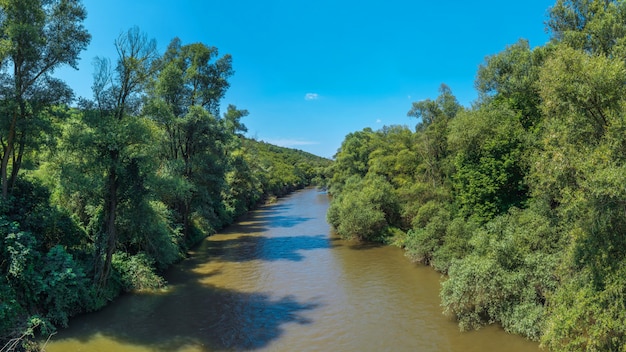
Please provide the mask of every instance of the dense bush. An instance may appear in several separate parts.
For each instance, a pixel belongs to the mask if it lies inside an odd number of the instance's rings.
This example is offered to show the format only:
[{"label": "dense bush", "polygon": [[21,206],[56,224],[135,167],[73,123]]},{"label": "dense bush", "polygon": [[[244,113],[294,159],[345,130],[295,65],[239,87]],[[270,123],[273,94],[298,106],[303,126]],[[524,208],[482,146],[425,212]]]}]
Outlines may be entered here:
[{"label": "dense bush", "polygon": [[466,256],[452,262],[448,272],[450,278],[442,284],[442,303],[448,312],[455,315],[463,329],[475,328],[487,323],[500,322],[507,331],[524,335],[536,340],[540,338],[545,328],[545,304],[550,293],[554,292],[557,283],[555,275],[561,249],[555,232],[547,219],[532,211],[512,208],[509,214],[502,215],[475,231],[471,240],[472,252]]},{"label": "dense bush", "polygon": [[346,181],[344,191],[334,200],[329,209],[327,218],[330,224],[334,226],[342,237],[363,240],[381,240],[387,228],[396,224],[399,217],[399,207],[397,199],[393,195],[393,188],[385,179],[379,176],[370,176],[363,179],[355,176]]},{"label": "dense bush", "polygon": [[119,278],[119,283],[124,291],[130,292],[131,291],[153,289],[161,288],[166,284],[163,278],[158,275],[154,272],[154,259],[144,253],[139,253],[135,255],[130,255],[124,252],[119,252],[114,255],[112,264],[115,272],[115,277]]}]

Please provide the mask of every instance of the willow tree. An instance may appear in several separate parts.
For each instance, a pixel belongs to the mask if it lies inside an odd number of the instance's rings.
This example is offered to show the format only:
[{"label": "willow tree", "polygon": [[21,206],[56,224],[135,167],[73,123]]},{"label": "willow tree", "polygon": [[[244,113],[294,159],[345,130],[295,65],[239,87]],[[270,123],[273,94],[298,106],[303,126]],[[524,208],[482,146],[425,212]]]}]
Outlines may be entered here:
[{"label": "willow tree", "polygon": [[566,46],[559,46],[551,58],[546,61],[540,73],[540,91],[545,118],[543,139],[533,161],[530,175],[531,189],[536,198],[542,200],[553,209],[553,216],[559,220],[567,245],[559,273],[560,285],[549,300],[549,318],[543,342],[550,350],[622,350],[626,344],[624,309],[626,298],[624,273],[626,253],[626,222],[624,216],[626,205],[626,192],[623,186],[626,182],[626,149],[623,144],[626,127],[624,120],[626,68],[622,58],[589,53]]},{"label": "willow tree", "polygon": [[626,51],[626,2],[619,0],[557,0],[554,6],[550,9],[549,18],[547,24],[554,40],[572,47],[589,53],[619,56],[623,58]]},{"label": "willow tree", "polygon": [[116,67],[112,68],[107,59],[97,59],[93,88],[95,103],[86,113],[97,115],[92,117],[94,124],[93,143],[98,154],[97,158],[105,178],[101,195],[103,201],[101,227],[97,232],[96,249],[96,281],[104,288],[110,274],[112,259],[118,241],[117,220],[120,204],[128,198],[141,196],[145,191],[142,182],[140,159],[135,155],[138,148],[147,143],[147,131],[136,118],[141,108],[141,96],[148,78],[152,74],[153,61],[156,57],[156,42],[149,39],[135,27],[120,35],[115,42],[118,55]]},{"label": "willow tree", "polygon": [[420,134],[420,143],[422,147],[418,150],[423,161],[424,173],[429,180],[433,184],[433,188],[440,186],[444,183],[445,173],[443,162],[448,155],[447,137],[448,131],[448,123],[463,109],[447,84],[442,84],[439,90],[440,94],[435,101],[428,99],[413,103],[411,110],[408,111],[407,116],[417,118],[419,121],[416,127],[416,131]]},{"label": "willow tree", "polygon": [[25,152],[29,147],[28,143],[36,127],[42,111],[46,106],[70,100],[71,92],[65,84],[51,76],[55,69],[65,65],[76,68],[79,53],[86,48],[90,40],[90,36],[82,24],[87,13],[79,0],[1,0],[0,5],[0,63],[2,70],[0,77],[0,113],[2,117],[0,124],[0,140],[2,156],[0,166],[0,177],[2,185],[2,196],[6,199],[10,187],[15,181]]},{"label": "willow tree", "polygon": [[157,71],[149,93],[149,103],[145,112],[165,130],[165,139],[162,154],[174,176],[179,179],[181,185],[179,194],[171,194],[168,202],[175,210],[183,227],[185,235],[190,236],[192,212],[200,215],[200,219],[219,222],[221,198],[221,191],[224,187],[225,159],[225,149],[228,137],[228,132],[219,116],[219,104],[229,86],[228,79],[232,74],[232,61],[230,55],[219,56],[217,48],[200,43],[185,45],[177,38],[171,42],[163,56],[156,63]]}]

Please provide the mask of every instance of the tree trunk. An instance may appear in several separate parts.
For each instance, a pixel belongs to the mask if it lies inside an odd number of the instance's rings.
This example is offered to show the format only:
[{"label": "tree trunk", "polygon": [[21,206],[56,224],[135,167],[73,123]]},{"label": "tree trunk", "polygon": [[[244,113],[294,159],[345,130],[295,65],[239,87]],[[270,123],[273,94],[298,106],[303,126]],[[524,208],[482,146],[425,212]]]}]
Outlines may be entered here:
[{"label": "tree trunk", "polygon": [[191,236],[190,210],[189,201],[185,199],[183,207],[183,215],[182,213],[183,221],[183,229],[184,233],[183,233],[185,240],[189,240]]},{"label": "tree trunk", "polygon": [[[105,196],[103,234],[106,238],[106,242],[102,237],[97,245],[98,246],[104,246],[104,252],[101,247],[96,252],[97,257],[96,262],[100,263],[96,275],[96,281],[100,290],[105,287],[109,278],[111,270],[112,256],[115,252],[117,240],[115,223],[117,210],[117,198],[118,180],[115,166],[118,160],[118,155],[117,151],[111,151],[111,165],[109,169],[109,173],[107,183],[107,192]],[[102,257],[103,253],[105,257],[104,262]]]},{"label": "tree trunk", "polygon": [[0,176],[2,184],[2,198],[6,199],[8,195],[8,167],[9,161],[13,152],[16,125],[18,115],[15,111],[13,117],[10,127],[7,142],[2,159],[0,167]]},{"label": "tree trunk", "polygon": [[25,148],[25,138],[23,133],[20,138],[19,147],[17,151],[17,155],[13,152],[14,156],[12,166],[11,175],[8,181],[8,188],[12,190],[15,185],[22,162]]}]

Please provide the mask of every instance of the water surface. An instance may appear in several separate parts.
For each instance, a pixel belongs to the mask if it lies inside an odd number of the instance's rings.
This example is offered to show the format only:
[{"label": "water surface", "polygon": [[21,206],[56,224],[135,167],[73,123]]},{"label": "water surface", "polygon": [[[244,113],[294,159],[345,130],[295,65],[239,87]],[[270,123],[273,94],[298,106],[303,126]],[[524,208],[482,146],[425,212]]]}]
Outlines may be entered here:
[{"label": "water surface", "polygon": [[228,351],[233,350],[288,351],[538,351],[537,344],[507,333],[494,325],[477,331],[461,333],[455,322],[443,315],[439,297],[440,275],[430,268],[411,264],[398,248],[353,243],[341,240],[332,234],[325,218],[329,198],[325,193],[308,188],[253,212],[244,219],[221,233],[208,238],[192,253],[190,258],[167,272],[168,288],[158,292],[125,295],[101,311],[80,316],[71,320],[69,328],[60,331],[46,347],[47,352],[68,351]]}]

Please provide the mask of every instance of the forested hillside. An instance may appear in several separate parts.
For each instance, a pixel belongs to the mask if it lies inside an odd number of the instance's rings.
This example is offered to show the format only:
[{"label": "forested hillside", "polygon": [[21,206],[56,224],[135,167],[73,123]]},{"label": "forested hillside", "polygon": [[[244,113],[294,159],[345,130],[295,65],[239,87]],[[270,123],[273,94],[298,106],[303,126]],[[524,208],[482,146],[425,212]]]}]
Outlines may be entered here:
[{"label": "forested hillside", "polygon": [[428,264],[447,275],[440,294],[445,312],[456,317],[463,330],[498,322],[508,331],[526,336],[554,351],[614,351],[626,349],[626,28],[626,1],[557,1],[550,10],[547,23],[552,39],[548,44],[532,49],[524,39],[487,58],[477,72],[476,87],[481,97],[470,107],[461,107],[449,88],[442,84],[439,97],[414,103],[407,115],[416,118],[416,130],[395,126],[376,131],[367,129],[347,135],[333,165],[330,187],[333,198],[327,219],[344,237],[391,242],[404,247],[412,259]]},{"label": "forested hillside", "polygon": [[329,165],[330,161],[304,152],[273,146],[242,137],[246,129],[241,120],[249,113],[232,106],[220,112],[221,101],[228,87],[233,70],[230,55],[219,56],[217,48],[200,43],[186,44],[174,38],[164,53],[157,52],[155,42],[135,28],[120,35],[114,44],[120,57],[97,59],[93,82],[93,99],[74,101],[71,87],[52,75],[55,69],[64,65],[75,66],[79,53],[89,44],[90,36],[83,26],[86,11],[79,0],[35,1],[9,0],[0,3],[0,60],[1,64],[0,91],[1,196],[0,201],[0,345],[1,351],[33,347],[27,338],[40,334],[47,336],[58,326],[66,325],[71,315],[100,308],[123,291],[159,287],[165,283],[159,272],[184,257],[187,249],[201,239],[228,224],[260,202],[308,185]]}]

